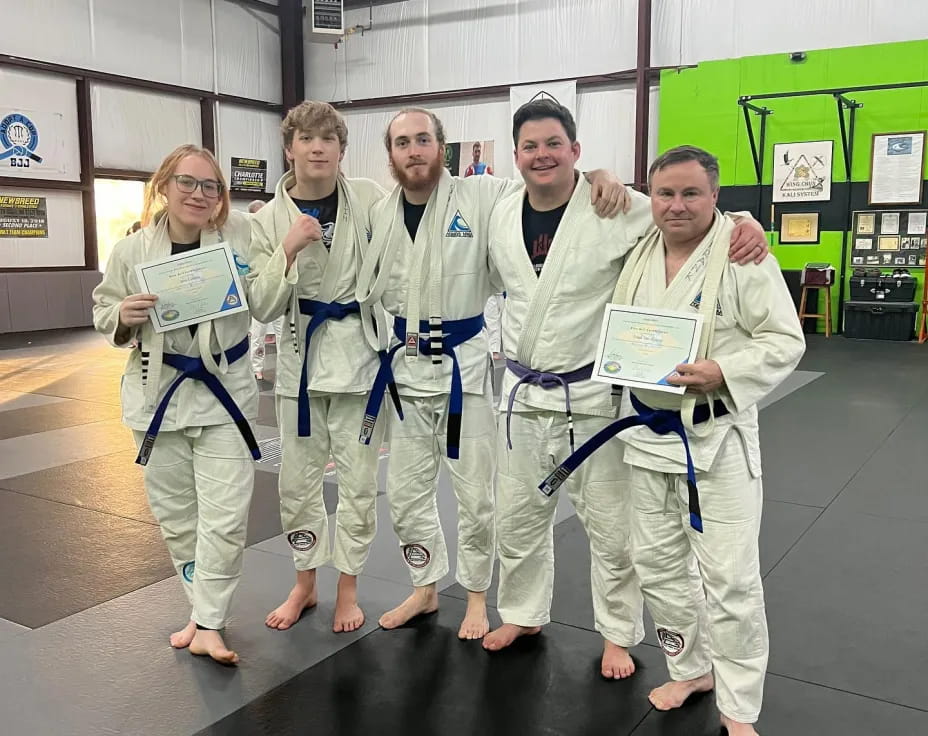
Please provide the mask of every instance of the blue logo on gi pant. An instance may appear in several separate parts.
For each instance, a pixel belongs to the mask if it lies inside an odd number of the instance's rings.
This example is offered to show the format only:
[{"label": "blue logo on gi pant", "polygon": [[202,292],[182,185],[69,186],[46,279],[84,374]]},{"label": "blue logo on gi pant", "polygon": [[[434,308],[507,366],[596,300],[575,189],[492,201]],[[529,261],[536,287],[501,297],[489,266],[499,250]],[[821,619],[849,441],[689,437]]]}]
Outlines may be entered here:
[{"label": "blue logo on gi pant", "polygon": [[26,116],[20,113],[13,113],[5,116],[0,122],[0,160],[10,159],[11,166],[17,166],[28,167],[31,160],[42,164],[43,158],[35,153],[39,142],[38,130],[32,121]]},{"label": "blue logo on gi pant", "polygon": [[195,570],[195,561],[191,561],[184,564],[182,568],[182,575],[184,579],[188,582],[192,583],[193,581]]},{"label": "blue logo on gi pant", "polygon": [[460,210],[457,210],[452,220],[446,233],[446,237],[473,237],[473,233],[472,231],[462,216]]}]

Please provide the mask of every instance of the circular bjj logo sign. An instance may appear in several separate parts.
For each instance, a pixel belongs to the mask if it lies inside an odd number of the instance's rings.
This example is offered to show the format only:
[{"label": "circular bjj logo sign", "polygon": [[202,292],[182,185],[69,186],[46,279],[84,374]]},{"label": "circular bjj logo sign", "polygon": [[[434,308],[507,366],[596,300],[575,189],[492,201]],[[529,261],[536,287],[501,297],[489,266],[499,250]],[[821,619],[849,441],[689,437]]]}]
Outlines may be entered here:
[{"label": "circular bjj logo sign", "polygon": [[161,313],[161,317],[163,321],[168,322],[176,320],[180,315],[178,310],[171,308],[165,310]]},{"label": "circular bjj logo sign", "polygon": [[618,374],[621,370],[621,364],[616,361],[609,361],[603,364],[603,369],[606,373],[613,374]]},{"label": "circular bjj logo sign", "polygon": [[239,297],[235,294],[228,294],[225,299],[227,305],[231,307],[235,307],[239,305],[240,301]]},{"label": "circular bjj logo sign", "polygon": [[39,142],[38,130],[34,124],[27,116],[20,113],[13,113],[7,115],[0,120],[0,160],[14,157],[27,158],[40,163],[44,160],[35,153]]},{"label": "circular bjj logo sign", "polygon": [[683,635],[665,628],[658,628],[657,631],[658,640],[662,649],[668,656],[673,657],[677,656],[683,651],[684,645],[684,640]]},{"label": "circular bjj logo sign", "polygon": [[184,579],[188,582],[192,583],[193,581],[195,570],[195,561],[191,561],[184,564],[182,568],[182,575]]},{"label": "circular bjj logo sign", "polygon": [[316,535],[312,532],[308,530],[298,530],[288,534],[288,542],[293,549],[299,551],[307,551],[311,549],[316,545],[317,539]]},{"label": "circular bjj logo sign", "polygon": [[403,546],[403,555],[408,565],[414,568],[420,569],[426,567],[430,561],[430,554],[428,550],[420,544],[412,544]]}]

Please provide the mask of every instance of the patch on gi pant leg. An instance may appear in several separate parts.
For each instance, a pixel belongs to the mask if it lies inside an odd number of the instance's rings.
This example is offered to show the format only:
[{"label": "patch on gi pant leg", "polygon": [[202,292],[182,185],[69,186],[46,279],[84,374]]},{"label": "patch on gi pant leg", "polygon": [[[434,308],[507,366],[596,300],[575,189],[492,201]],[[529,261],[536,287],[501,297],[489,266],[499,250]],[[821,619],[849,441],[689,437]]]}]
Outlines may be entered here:
[{"label": "patch on gi pant leg", "polygon": [[656,633],[662,650],[669,656],[674,657],[680,654],[683,650],[685,645],[683,635],[665,628],[658,628]]},{"label": "patch on gi pant leg", "polygon": [[404,559],[410,567],[420,569],[426,567],[430,561],[430,553],[422,544],[410,544],[403,547],[403,551]]},{"label": "patch on gi pant leg", "polygon": [[191,561],[184,564],[182,568],[182,576],[187,582],[192,583],[193,581],[195,570],[195,561]]},{"label": "patch on gi pant leg", "polygon": [[293,549],[299,551],[307,551],[311,549],[316,545],[317,539],[316,535],[312,532],[308,530],[298,530],[288,534],[288,542]]}]

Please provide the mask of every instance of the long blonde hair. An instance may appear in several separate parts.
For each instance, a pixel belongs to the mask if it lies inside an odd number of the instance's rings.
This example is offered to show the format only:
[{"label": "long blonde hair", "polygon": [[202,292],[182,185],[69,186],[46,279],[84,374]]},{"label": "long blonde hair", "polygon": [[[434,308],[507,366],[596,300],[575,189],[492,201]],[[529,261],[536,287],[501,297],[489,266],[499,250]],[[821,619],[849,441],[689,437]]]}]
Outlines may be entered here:
[{"label": "long blonde hair", "polygon": [[159,219],[166,206],[165,190],[179,163],[187,156],[196,155],[201,157],[211,164],[216,178],[222,185],[218,208],[209,221],[213,228],[220,228],[226,222],[230,209],[230,197],[227,184],[219,164],[212,152],[204,148],[190,144],[185,144],[178,147],[163,160],[146,185],[144,196],[144,204],[141,220],[142,226],[146,227]]}]

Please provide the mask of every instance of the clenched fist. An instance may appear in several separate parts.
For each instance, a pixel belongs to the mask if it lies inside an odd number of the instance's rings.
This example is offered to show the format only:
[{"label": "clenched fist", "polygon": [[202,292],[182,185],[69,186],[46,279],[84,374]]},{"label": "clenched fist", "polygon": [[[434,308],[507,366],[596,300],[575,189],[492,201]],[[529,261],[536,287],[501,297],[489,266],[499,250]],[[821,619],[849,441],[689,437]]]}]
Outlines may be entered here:
[{"label": "clenched fist", "polygon": [[322,240],[322,228],[317,219],[308,215],[301,214],[293,222],[282,244],[289,263],[293,261],[297,254],[305,248],[312,242]]},{"label": "clenched fist", "polygon": [[140,325],[148,321],[149,317],[148,309],[153,308],[158,299],[157,295],[147,294],[135,294],[126,297],[121,303],[119,309],[119,321],[121,326],[128,327],[132,327]]}]

